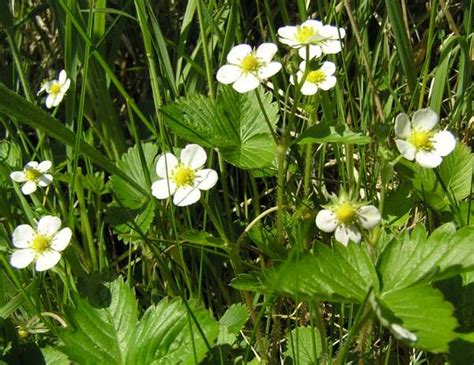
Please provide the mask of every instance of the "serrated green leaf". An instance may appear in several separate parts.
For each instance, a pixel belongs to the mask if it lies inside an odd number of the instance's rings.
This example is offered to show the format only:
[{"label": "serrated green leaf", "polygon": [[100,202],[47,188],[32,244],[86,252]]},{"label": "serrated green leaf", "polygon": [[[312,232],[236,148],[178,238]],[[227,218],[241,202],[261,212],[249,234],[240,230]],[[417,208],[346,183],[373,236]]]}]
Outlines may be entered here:
[{"label": "serrated green leaf", "polygon": [[454,225],[449,223],[438,228],[427,238],[424,233],[420,230],[410,236],[406,231],[402,236],[391,241],[383,253],[378,266],[381,274],[383,291],[389,292],[401,289],[424,282],[439,280],[456,275],[461,272],[474,268],[474,252],[472,248],[472,242],[474,238],[474,227],[465,227],[456,232]]},{"label": "serrated green leaf", "polygon": [[76,309],[69,308],[67,312],[73,330],[63,330],[59,335],[65,345],[60,350],[68,355],[70,359],[79,363],[114,364],[126,364],[126,355],[135,332],[136,325],[138,318],[138,313],[134,296],[129,287],[121,279],[105,285],[110,289],[111,299],[108,306],[101,308],[96,308],[84,299],[78,297],[75,301]]},{"label": "serrated green leaf", "polygon": [[110,180],[110,186],[113,192],[119,200],[121,204],[128,208],[137,209],[142,207],[152,198],[151,193],[150,179],[152,181],[156,180],[155,165],[155,158],[158,152],[157,146],[152,143],[141,144],[145,161],[142,162],[137,144],[131,148],[122,156],[121,160],[117,162],[117,167],[145,191],[147,191],[149,194],[145,196],[137,191],[130,189],[128,184],[118,175],[113,175]]},{"label": "serrated green leaf", "polygon": [[217,342],[219,344],[232,344],[236,341],[236,336],[243,327],[249,318],[249,314],[247,309],[244,304],[238,303],[240,304],[234,304],[229,307],[219,321],[220,326],[219,330],[219,334]]},{"label": "serrated green leaf", "polygon": [[285,358],[289,358],[292,359],[294,364],[305,365],[310,365],[317,364],[322,352],[321,338],[317,329],[309,327],[297,327],[290,332],[286,337],[287,341],[286,351],[284,352]]},{"label": "serrated green leaf", "polygon": [[356,133],[352,131],[345,126],[331,126],[324,123],[320,123],[317,125],[309,128],[298,138],[298,144],[319,143],[353,144],[362,145],[367,144],[371,142],[371,138],[360,133]]},{"label": "serrated green leaf", "polygon": [[321,244],[315,247],[313,256],[306,256],[300,259],[290,259],[285,262],[276,270],[267,274],[266,283],[268,290],[294,297],[342,302],[363,302],[368,292],[372,288],[378,293],[379,286],[376,271],[364,248],[356,244],[349,244],[347,247],[337,243],[331,248]]},{"label": "serrated green leaf", "polygon": [[136,334],[133,339],[127,359],[127,364],[190,364],[199,363],[204,357],[207,351],[206,341],[212,345],[218,334],[219,326],[207,311],[190,302],[188,304],[206,339],[205,340],[185,306],[180,299],[169,300],[164,299],[155,306],[150,307],[145,313],[137,328]]},{"label": "serrated green leaf", "polygon": [[[161,109],[166,124],[178,135],[187,140],[209,148],[218,148],[226,161],[240,168],[247,169],[260,168],[269,164],[274,159],[276,146],[254,93],[239,94],[229,87],[222,87],[216,100],[199,96],[194,96],[180,100],[173,104],[166,106]],[[272,97],[270,93],[264,93],[261,98],[267,115],[272,125],[275,125],[278,119],[278,109],[275,103],[271,103]]]},{"label": "serrated green leaf", "polygon": [[[378,302],[378,305],[386,306],[386,310],[390,311],[398,320],[394,323],[392,319],[380,318],[382,323],[394,331],[392,324],[400,325],[416,337],[415,341],[409,342],[415,347],[428,350],[436,353],[448,351],[449,343],[458,337],[455,330],[458,324],[456,320],[453,316],[453,307],[449,302],[445,301],[441,293],[437,290],[432,288],[428,285],[420,285],[383,294]],[[376,310],[374,311],[380,315],[381,311]],[[394,332],[400,334],[400,330]]]}]

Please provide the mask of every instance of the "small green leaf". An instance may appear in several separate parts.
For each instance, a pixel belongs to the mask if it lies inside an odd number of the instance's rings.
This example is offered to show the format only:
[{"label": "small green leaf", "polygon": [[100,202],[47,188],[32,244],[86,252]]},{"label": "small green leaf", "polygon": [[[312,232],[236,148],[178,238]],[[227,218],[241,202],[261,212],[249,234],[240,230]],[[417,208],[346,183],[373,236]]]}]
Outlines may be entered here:
[{"label": "small green leaf", "polygon": [[247,309],[245,305],[240,303],[241,304],[234,304],[229,307],[219,321],[220,326],[218,339],[217,342],[219,344],[230,344],[230,345],[234,343],[237,335],[243,327],[249,318],[249,314]]},{"label": "small green leaf", "polygon": [[382,280],[383,292],[389,292],[405,288],[420,283],[444,279],[474,268],[474,252],[472,248],[472,242],[474,235],[474,227],[465,227],[456,232],[453,224],[449,223],[438,228],[427,238],[424,230],[420,229],[410,235],[406,231],[401,237],[393,239],[383,253],[379,265]]},{"label": "small green leaf", "polygon": [[113,227],[115,233],[117,233],[119,239],[126,243],[138,243],[143,241],[143,236],[149,231],[155,215],[155,203],[151,200],[139,209],[124,209],[120,207],[112,205],[107,208],[107,220]]},{"label": "small green leaf", "polygon": [[318,143],[326,143],[349,144],[365,145],[371,142],[371,138],[360,133],[356,133],[352,131],[345,126],[331,126],[324,123],[320,123],[317,125],[309,128],[299,137],[298,142],[299,144]]},{"label": "small green leaf", "polygon": [[300,259],[290,259],[286,261],[276,270],[266,275],[266,286],[268,290],[294,297],[342,302],[363,302],[368,292],[372,287],[378,293],[379,286],[376,271],[364,248],[356,244],[350,244],[346,247],[338,243],[331,248],[319,243],[314,250],[314,256],[305,256]]},{"label": "small green leaf", "polygon": [[292,359],[294,364],[305,365],[310,365],[317,364],[322,352],[321,338],[317,329],[309,327],[297,327],[287,334],[287,338],[286,336],[287,342],[286,351],[284,352],[285,358],[289,358]]},{"label": "small green leaf", "polygon": [[[216,101],[200,95],[181,99],[177,102],[164,107],[160,110],[168,127],[172,129],[174,133],[187,140],[209,148],[218,148],[226,161],[240,168],[247,169],[261,168],[266,166],[274,159],[276,146],[256,97],[255,93],[238,94],[231,87],[221,87]],[[278,119],[278,109],[276,104],[271,102],[272,96],[269,92],[262,95],[263,105],[271,124],[275,125]]]},{"label": "small green leaf", "polygon": [[55,348],[51,347],[52,346],[48,346],[44,348],[41,348],[41,352],[44,358],[44,360],[45,364],[50,365],[69,365],[72,363],[71,362],[66,355]]},{"label": "small green leaf", "polygon": [[144,157],[143,164],[140,156],[139,147],[136,145],[128,150],[117,163],[118,168],[145,191],[150,193],[146,196],[137,191],[130,189],[128,184],[118,175],[113,175],[110,180],[110,186],[113,192],[119,200],[121,204],[128,208],[137,209],[143,206],[152,199],[150,182],[156,180],[155,165],[155,158],[158,152],[157,146],[152,143],[145,143],[141,145]]},{"label": "small green leaf", "polygon": [[[442,352],[447,352],[449,343],[458,337],[455,330],[458,324],[453,315],[454,308],[449,302],[445,301],[441,293],[427,285],[420,285],[383,294],[377,301],[377,305],[384,307],[382,311],[378,308],[374,308],[382,323],[398,336],[413,339],[408,343],[416,347],[437,353]],[[392,317],[381,317],[385,311],[392,314],[396,319]],[[400,331],[400,327],[393,327],[398,325],[405,329]],[[410,334],[405,334],[404,330],[408,330]],[[411,338],[413,335],[417,338]],[[373,306],[375,302],[371,302]]]}]

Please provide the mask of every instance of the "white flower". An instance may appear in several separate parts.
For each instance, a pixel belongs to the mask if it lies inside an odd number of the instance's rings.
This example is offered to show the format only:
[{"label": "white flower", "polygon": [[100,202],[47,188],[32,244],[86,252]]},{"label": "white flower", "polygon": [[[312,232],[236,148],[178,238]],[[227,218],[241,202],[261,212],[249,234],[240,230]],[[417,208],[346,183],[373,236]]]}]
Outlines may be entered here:
[{"label": "white flower", "polygon": [[21,189],[24,195],[28,195],[36,191],[37,186],[44,187],[48,186],[53,180],[52,174],[45,174],[50,169],[52,165],[51,161],[45,160],[40,163],[33,161],[27,163],[22,171],[16,171],[11,173],[10,176],[13,181],[21,183],[25,182],[24,183]]},{"label": "white flower", "polygon": [[173,195],[173,203],[178,206],[185,206],[193,204],[199,200],[201,195],[200,190],[209,190],[215,185],[218,179],[217,173],[212,169],[202,169],[207,159],[207,155],[204,149],[200,146],[196,144],[188,144],[181,152],[179,161],[172,153],[165,153],[158,159],[156,167],[156,173],[160,179],[152,184],[152,194],[159,199],[165,199]]},{"label": "white flower", "polygon": [[346,246],[350,240],[357,243],[361,241],[361,234],[359,230],[359,226],[368,230],[376,226],[381,221],[381,214],[375,206],[371,205],[363,205],[351,201],[343,195],[340,199],[334,198],[334,203],[327,209],[319,211],[316,217],[316,224],[318,228],[325,232],[335,232],[335,239]]},{"label": "white flower", "polygon": [[[335,86],[336,82],[336,77],[333,76],[336,68],[334,63],[327,61],[317,70],[310,70],[307,74],[303,84],[301,88],[301,93],[304,95],[313,95],[320,89],[324,90],[328,90]],[[306,60],[300,63],[299,70],[296,75],[298,83],[300,83],[306,69]],[[293,77],[289,77],[292,84],[295,84]]]},{"label": "white flower", "polygon": [[38,222],[36,231],[30,225],[24,224],[16,227],[12,235],[13,245],[18,249],[14,251],[10,259],[11,265],[16,268],[24,268],[34,261],[36,262],[35,267],[37,271],[42,271],[50,269],[57,264],[61,257],[61,253],[69,244],[72,234],[70,228],[64,228],[60,230],[61,222],[59,218],[47,215],[41,218]]},{"label": "white flower", "polygon": [[345,29],[323,24],[319,21],[315,20],[308,20],[297,26],[285,26],[278,29],[278,33],[280,37],[280,42],[290,46],[290,47],[298,49],[299,56],[304,59],[310,59],[321,56],[323,54],[333,54],[341,52],[341,39],[345,37]]},{"label": "white flower", "polygon": [[439,118],[437,114],[430,109],[421,109],[414,113],[411,122],[406,114],[402,113],[397,116],[395,123],[396,145],[402,156],[410,161],[414,160],[423,167],[428,168],[433,168],[438,166],[442,163],[442,158],[450,153],[454,150],[456,143],[454,136],[448,131],[444,131],[436,132],[432,130],[438,122]]},{"label": "white flower", "polygon": [[282,66],[281,63],[271,60],[277,51],[277,46],[272,43],[263,43],[258,47],[256,51],[246,44],[237,45],[231,49],[227,56],[227,60],[228,64],[221,67],[218,71],[216,76],[218,81],[224,84],[232,84],[233,88],[240,93],[244,93],[257,88],[261,82],[269,78],[279,72]]},{"label": "white flower", "polygon": [[70,79],[68,78],[65,70],[62,70],[59,74],[58,80],[51,80],[44,83],[41,88],[38,92],[38,95],[45,91],[46,91],[48,95],[46,98],[46,107],[49,109],[58,105],[62,100],[70,85]]}]

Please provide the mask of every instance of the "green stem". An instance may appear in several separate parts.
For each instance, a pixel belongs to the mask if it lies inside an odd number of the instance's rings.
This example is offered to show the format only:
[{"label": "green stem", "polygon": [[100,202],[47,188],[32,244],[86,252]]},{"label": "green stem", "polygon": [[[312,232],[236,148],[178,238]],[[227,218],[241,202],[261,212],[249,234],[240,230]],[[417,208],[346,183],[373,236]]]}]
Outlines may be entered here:
[{"label": "green stem", "polygon": [[214,100],[215,96],[214,83],[212,69],[212,61],[208,53],[208,46],[206,34],[206,30],[204,22],[202,7],[202,0],[197,0],[197,7],[199,23],[200,31],[200,35],[202,42],[203,52],[205,64],[209,90],[210,95]]}]

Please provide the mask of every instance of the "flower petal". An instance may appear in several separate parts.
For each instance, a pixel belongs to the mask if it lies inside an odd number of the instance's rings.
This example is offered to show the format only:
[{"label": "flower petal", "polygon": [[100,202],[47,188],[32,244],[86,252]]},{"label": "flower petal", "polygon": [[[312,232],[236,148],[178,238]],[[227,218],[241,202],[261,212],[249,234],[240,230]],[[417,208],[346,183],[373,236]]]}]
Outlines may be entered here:
[{"label": "flower petal", "polygon": [[157,162],[156,169],[157,176],[161,178],[167,178],[171,177],[171,173],[174,168],[178,165],[178,160],[173,154],[169,153],[164,153],[166,154],[161,155]]},{"label": "flower petal", "polygon": [[413,114],[412,121],[412,125],[414,129],[424,131],[429,131],[438,123],[439,119],[438,115],[432,109],[426,108],[428,109],[421,109],[417,111]]},{"label": "flower petal", "polygon": [[334,74],[336,70],[336,67],[334,63],[329,61],[325,61],[321,67],[321,71],[323,71],[326,76],[329,76]]},{"label": "flower petal", "polygon": [[23,224],[16,227],[12,234],[12,241],[14,246],[18,248],[28,248],[31,242],[34,238],[36,234],[34,230],[31,226],[26,224]]},{"label": "flower petal", "polygon": [[21,249],[19,250],[15,250],[12,255],[10,259],[10,264],[14,267],[20,269],[24,268],[27,266],[34,260],[35,256],[35,252],[31,249]]},{"label": "flower petal", "polygon": [[176,184],[172,181],[167,179],[163,179],[154,182],[151,187],[152,189],[152,195],[156,197],[158,199],[165,199],[175,193],[176,189]]},{"label": "flower petal", "polygon": [[316,84],[309,82],[304,82],[300,90],[303,95],[307,95],[307,96],[316,94],[318,90],[318,88]]},{"label": "flower petal", "polygon": [[442,158],[437,154],[433,152],[423,151],[418,151],[416,154],[415,158],[417,163],[421,166],[427,168],[432,168],[436,167],[440,165],[442,161]]},{"label": "flower petal", "polygon": [[437,132],[433,137],[434,152],[433,152],[441,156],[445,156],[451,153],[454,149],[456,145],[456,140],[453,134],[448,131]]},{"label": "flower petal", "polygon": [[64,84],[67,78],[67,75],[65,70],[61,70],[59,74],[59,76],[58,80],[60,84]]},{"label": "flower petal", "polygon": [[53,267],[58,263],[61,258],[61,254],[58,252],[53,250],[49,250],[44,252],[37,258],[35,267],[37,271],[44,271],[49,269]]},{"label": "flower petal", "polygon": [[70,86],[71,80],[69,79],[67,79],[65,83],[62,85],[61,89],[61,93],[64,95],[66,93]]},{"label": "flower petal", "polygon": [[196,187],[201,190],[208,190],[215,186],[218,180],[218,175],[216,171],[212,169],[202,169],[198,171],[197,171],[195,175],[195,187]]},{"label": "flower petal", "polygon": [[298,43],[296,39],[296,34],[297,30],[296,26],[285,26],[278,29],[278,34],[280,37],[280,42],[284,44],[286,44],[292,47],[295,46],[299,45],[299,41]]},{"label": "flower petal", "polygon": [[21,183],[21,182],[25,182],[27,180],[24,172],[22,171],[15,171],[10,174],[10,177],[13,181]]},{"label": "flower petal", "polygon": [[276,53],[278,49],[276,45],[273,43],[263,43],[257,48],[256,52],[256,56],[265,63],[270,63]]},{"label": "flower petal", "polygon": [[181,188],[177,189],[173,197],[173,203],[177,206],[187,206],[196,203],[200,198],[201,194],[199,189],[191,187],[184,187],[186,188]]},{"label": "flower petal", "polygon": [[22,185],[21,190],[22,191],[24,195],[29,195],[36,191],[37,187],[36,183],[32,181],[28,181],[24,184]]},{"label": "flower petal", "polygon": [[318,212],[318,213],[315,221],[318,228],[323,231],[329,233],[329,232],[333,232],[336,228],[338,223],[337,220],[335,213],[331,211],[327,210],[322,210]]},{"label": "flower petal", "polygon": [[267,64],[260,67],[259,66],[258,72],[258,76],[261,80],[264,79],[271,77],[280,71],[282,67],[281,63],[277,62],[271,62]]},{"label": "flower petal", "polygon": [[45,174],[38,177],[38,186],[43,187],[45,187],[52,183],[53,179],[52,175],[50,174]]},{"label": "flower petal", "polygon": [[62,100],[64,96],[64,93],[60,92],[62,93],[57,94],[56,97],[55,97],[52,105],[55,107],[59,105],[59,104]]},{"label": "flower petal", "polygon": [[397,148],[403,157],[410,161],[414,160],[416,152],[416,148],[410,143],[406,141],[398,139],[395,141],[396,143]]},{"label": "flower petal", "polygon": [[307,47],[300,48],[298,51],[299,56],[303,59],[310,60],[314,58],[318,58],[322,55],[322,51],[320,46],[318,45],[310,45],[308,46],[309,48],[307,52]]},{"label": "flower petal", "polygon": [[345,29],[336,27],[335,26],[325,25],[324,27],[323,25],[319,31],[320,36],[331,40],[337,40],[341,39],[345,37]]},{"label": "flower petal", "polygon": [[335,235],[335,239],[341,243],[347,246],[348,242],[352,241],[356,243],[360,242],[361,238],[361,235],[357,227],[358,226],[352,225],[340,225],[336,228]]},{"label": "flower petal", "polygon": [[37,169],[39,172],[44,173],[48,171],[51,167],[52,166],[52,162],[48,160],[45,160],[38,164]]},{"label": "flower petal", "polygon": [[71,229],[67,227],[62,229],[54,235],[51,241],[51,248],[55,250],[56,251],[62,251],[68,246],[72,236],[72,232]]},{"label": "flower petal", "polygon": [[216,77],[219,82],[223,84],[229,84],[234,82],[241,76],[242,72],[240,67],[233,65],[225,65],[221,67],[220,67],[217,73]]},{"label": "flower petal", "polygon": [[336,77],[332,76],[327,76],[323,82],[318,83],[318,87],[326,91],[332,88],[336,85],[337,80]]},{"label": "flower petal", "polygon": [[249,74],[244,74],[233,84],[233,88],[238,92],[241,93],[245,93],[252,90],[256,89],[259,85],[260,83],[259,79],[252,74],[248,73]]},{"label": "flower petal", "polygon": [[321,49],[324,54],[334,54],[339,53],[342,49],[342,45],[341,41],[337,40],[326,40],[328,41],[324,41],[321,45]]},{"label": "flower petal", "polygon": [[200,146],[196,144],[187,144],[181,152],[180,159],[181,157],[181,163],[192,168],[192,169],[196,170],[202,167],[205,163],[207,159],[207,155],[204,149]]},{"label": "flower petal", "polygon": [[241,44],[236,46],[231,49],[227,56],[227,62],[231,64],[237,65],[241,65],[240,64],[243,58],[252,52],[252,48],[249,45],[245,44]]},{"label": "flower petal", "polygon": [[48,215],[43,217],[39,220],[37,228],[37,232],[41,234],[49,237],[53,237],[53,236],[59,229],[61,225],[61,220],[57,217],[56,217]]},{"label": "flower petal", "polygon": [[46,98],[46,106],[49,110],[50,109],[53,107],[53,104],[55,100],[54,96],[51,94],[49,94]]},{"label": "flower petal", "polygon": [[395,135],[398,137],[405,139],[409,137],[411,133],[411,129],[412,130],[410,121],[408,117],[405,113],[401,113],[399,114],[398,114],[395,120]]},{"label": "flower petal", "polygon": [[33,169],[37,170],[39,166],[39,165],[37,161],[31,161],[27,163],[24,168],[26,169],[24,170],[29,169]]},{"label": "flower petal", "polygon": [[381,215],[379,211],[376,207],[372,205],[367,205],[369,206],[364,206],[358,209],[358,218],[360,223],[364,229],[371,229],[377,225],[381,220]]}]

